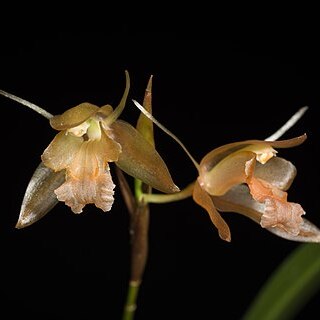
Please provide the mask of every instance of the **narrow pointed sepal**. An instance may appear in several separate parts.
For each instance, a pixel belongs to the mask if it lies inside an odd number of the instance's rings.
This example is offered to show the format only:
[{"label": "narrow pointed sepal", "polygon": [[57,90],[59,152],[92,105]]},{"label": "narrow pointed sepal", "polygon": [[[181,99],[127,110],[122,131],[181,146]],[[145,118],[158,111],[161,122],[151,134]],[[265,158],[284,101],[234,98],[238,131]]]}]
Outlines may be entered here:
[{"label": "narrow pointed sepal", "polygon": [[65,170],[55,172],[41,163],[40,164],[35,171],[29,183],[25,193],[21,207],[19,218],[17,223],[16,228],[20,229],[31,225],[40,219],[50,211],[58,202],[58,200],[54,192],[65,180]]},{"label": "narrow pointed sepal", "polygon": [[145,183],[155,189],[165,193],[171,193],[178,192],[179,188],[174,183],[167,167],[165,163],[154,147],[132,126],[129,123],[119,120],[111,124],[112,133],[115,141],[116,141],[122,146],[122,152],[120,153],[118,161],[115,162],[118,167],[125,172],[135,178],[139,179]]}]

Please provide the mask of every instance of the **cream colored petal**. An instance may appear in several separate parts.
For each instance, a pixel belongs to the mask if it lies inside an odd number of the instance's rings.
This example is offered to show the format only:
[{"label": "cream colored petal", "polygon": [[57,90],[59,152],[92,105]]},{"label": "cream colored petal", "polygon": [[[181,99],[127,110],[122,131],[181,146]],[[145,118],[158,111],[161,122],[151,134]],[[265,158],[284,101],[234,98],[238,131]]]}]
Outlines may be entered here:
[{"label": "cream colored petal", "polygon": [[[234,212],[239,213],[251,219],[260,225],[262,215],[265,213],[265,204],[254,200],[251,195],[247,185],[238,185],[230,189],[225,195],[218,197],[212,197],[214,203],[218,210],[224,212]],[[307,242],[320,242],[320,230],[312,223],[306,219],[302,218],[302,222],[299,226],[299,233],[295,235],[279,226],[269,227],[265,229],[278,236],[292,241]]]},{"label": "cream colored petal", "polygon": [[121,149],[120,145],[110,139],[103,132],[101,140],[87,141],[83,142],[80,149],[73,159],[67,169],[67,178],[65,183],[59,188],[55,190],[58,200],[63,201],[71,208],[73,212],[78,213],[82,212],[83,207],[87,204],[93,203],[104,211],[108,211],[111,209],[114,199],[113,197],[115,184],[114,186],[109,170],[108,161],[112,161],[117,160]]},{"label": "cream colored petal", "polygon": [[76,154],[79,150],[83,141],[83,138],[74,136],[66,133],[63,131],[58,133],[53,140],[45,150],[42,155],[41,158],[44,164],[48,167],[55,171],[59,171],[64,169],[69,166],[73,159]]},{"label": "cream colored petal", "polygon": [[231,154],[223,159],[217,164],[208,172],[202,172],[199,176],[198,180],[202,188],[207,191],[210,195],[215,196],[222,195],[228,191],[232,186],[242,183],[246,182],[248,175],[247,170],[248,172],[248,162],[254,167],[255,159],[255,155],[253,152],[245,151],[238,151]]},{"label": "cream colored petal", "polygon": [[265,209],[261,218],[261,226],[265,228],[274,227],[282,228],[289,233],[295,236],[299,234],[300,226],[303,221],[301,216],[305,214],[305,212],[299,204],[287,202],[287,193],[277,188],[263,180],[253,177],[247,182],[252,196],[255,200],[265,205]]},{"label": "cream colored petal", "polygon": [[66,205],[70,206],[74,213],[81,213],[83,208],[87,204],[92,204],[106,212],[110,210],[114,201],[114,192],[113,190],[115,186],[112,181],[112,179],[109,170],[106,170],[106,172],[99,175],[93,178],[93,177],[86,176],[81,180],[76,179],[71,176],[68,176],[66,182],[61,186],[55,190],[55,194],[56,194],[59,201],[63,201]]},{"label": "cream colored petal", "polygon": [[265,199],[265,210],[261,218],[261,222],[260,223],[263,228],[276,227],[284,229],[288,233],[293,234],[291,235],[296,236],[299,234],[301,225],[303,221],[301,215],[304,215],[305,213],[300,204],[283,201],[270,197]]},{"label": "cream colored petal", "polygon": [[122,150],[116,165],[121,169],[130,175],[141,180],[145,183],[156,189],[165,193],[171,193],[179,191],[178,187],[174,183],[167,167],[163,160],[154,147],[133,127],[124,121],[118,120],[111,125],[114,140],[121,144]]},{"label": "cream colored petal", "polygon": [[88,119],[96,113],[99,109],[100,108],[90,103],[85,102],[78,105],[65,111],[63,114],[55,116],[50,119],[50,124],[54,129],[59,130],[65,130],[79,125]]},{"label": "cream colored petal", "polygon": [[87,176],[91,179],[98,176],[99,174],[104,172],[109,162],[117,161],[121,152],[121,145],[111,139],[102,132],[101,140],[85,141],[81,144],[81,146],[79,150],[70,163],[67,169],[67,173],[73,177],[80,180]]},{"label": "cream colored petal", "polygon": [[193,197],[194,201],[199,205],[205,209],[208,213],[212,222],[218,230],[220,238],[229,242],[231,241],[231,235],[230,230],[227,224],[216,209],[213,203],[211,198],[207,192],[202,189],[198,182],[196,182],[194,186]]}]

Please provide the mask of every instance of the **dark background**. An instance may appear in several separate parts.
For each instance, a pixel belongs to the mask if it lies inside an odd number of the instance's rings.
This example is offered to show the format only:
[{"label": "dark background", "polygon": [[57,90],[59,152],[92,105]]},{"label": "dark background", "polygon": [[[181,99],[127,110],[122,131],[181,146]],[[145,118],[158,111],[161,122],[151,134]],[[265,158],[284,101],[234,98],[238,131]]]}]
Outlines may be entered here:
[{"label": "dark background", "polygon": [[[130,100],[133,98],[141,102],[149,76],[154,74],[153,91],[154,115],[183,141],[196,159],[200,160],[207,152],[220,145],[245,139],[264,139],[275,131],[299,108],[307,104],[310,108],[302,119],[283,137],[290,138],[307,132],[308,138],[304,144],[293,149],[280,150],[278,154],[291,160],[298,167],[298,175],[289,193],[289,200],[303,204],[309,220],[320,226],[318,193],[319,195],[319,126],[320,82],[317,55],[307,40],[284,40],[273,42],[266,38],[247,38],[239,33],[222,38],[212,34],[173,32],[141,32],[125,25],[116,33],[76,33],[2,32],[0,88],[36,104],[56,115],[84,101],[100,105],[108,103],[116,107],[124,89],[124,70],[128,69],[131,79],[130,97],[122,118],[135,125],[139,113]],[[125,298],[129,269],[130,254],[128,230],[129,218],[117,186],[113,211],[104,214],[93,206],[87,206],[82,215],[76,215],[60,202],[46,217],[31,226],[20,230],[14,229],[26,187],[43,151],[56,134],[45,118],[16,103],[0,97],[2,120],[2,208],[0,218],[1,284],[1,312],[9,312],[11,320],[23,316],[35,319],[120,319]],[[278,238],[239,214],[223,214],[232,231],[232,243],[226,243],[220,240],[205,211],[188,199],[181,202],[151,206],[151,215],[149,241],[149,257],[139,297],[136,319],[182,319],[189,316],[199,319],[239,319],[270,274],[300,244]],[[155,129],[157,148],[165,160],[177,185],[181,188],[196,178],[196,170],[178,145],[158,129]],[[311,319],[318,311],[319,297],[314,297],[300,313],[302,319]],[[112,165],[114,180],[117,184],[116,176]]]}]

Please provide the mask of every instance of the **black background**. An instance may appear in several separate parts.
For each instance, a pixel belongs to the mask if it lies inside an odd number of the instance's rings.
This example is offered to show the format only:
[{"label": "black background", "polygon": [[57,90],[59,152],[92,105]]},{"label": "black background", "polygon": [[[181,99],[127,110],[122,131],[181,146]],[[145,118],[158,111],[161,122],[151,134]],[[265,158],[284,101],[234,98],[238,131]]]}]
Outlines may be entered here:
[{"label": "black background", "polygon": [[[200,160],[207,152],[220,145],[245,139],[264,139],[275,131],[299,108],[307,104],[310,108],[302,119],[283,137],[290,138],[307,132],[308,138],[304,144],[293,149],[280,150],[278,154],[291,160],[298,168],[298,175],[289,193],[289,200],[303,204],[309,220],[320,226],[318,193],[319,195],[319,124],[320,84],[317,57],[307,41],[302,43],[285,39],[271,45],[267,38],[247,39],[240,34],[222,38],[212,34],[176,32],[141,32],[125,25],[116,33],[53,33],[25,32],[2,34],[0,88],[36,104],[56,115],[84,101],[100,105],[108,103],[115,106],[122,95],[125,83],[124,70],[128,69],[131,79],[130,97],[122,118],[135,125],[139,113],[130,99],[142,100],[149,75],[153,75],[153,101],[154,115],[183,141],[196,159]],[[1,97],[2,149],[2,208],[0,218],[1,284],[0,289],[2,300],[1,312],[10,312],[10,320],[22,316],[38,319],[120,319],[126,293],[130,259],[128,227],[129,218],[117,186],[113,211],[105,213],[87,205],[82,215],[75,215],[61,202],[44,218],[28,228],[18,230],[14,228],[25,189],[43,151],[55,135],[47,120],[30,110]],[[182,202],[151,206],[148,261],[139,297],[136,319],[182,319],[188,315],[197,319],[239,319],[270,274],[299,244],[278,238],[239,214],[223,214],[232,231],[232,243],[226,243],[220,240],[206,213],[188,198]],[[181,188],[196,178],[196,170],[178,145],[158,129],[155,129],[157,148],[165,160],[177,185]],[[318,309],[319,297],[314,297],[301,312],[300,317],[309,320]],[[112,165],[114,180],[117,184],[115,172]]]}]

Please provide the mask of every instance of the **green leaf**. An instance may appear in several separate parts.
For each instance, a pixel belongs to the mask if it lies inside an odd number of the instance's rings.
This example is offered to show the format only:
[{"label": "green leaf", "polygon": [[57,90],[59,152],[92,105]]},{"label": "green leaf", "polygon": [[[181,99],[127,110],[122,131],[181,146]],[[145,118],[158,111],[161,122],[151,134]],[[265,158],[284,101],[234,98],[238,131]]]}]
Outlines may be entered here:
[{"label": "green leaf", "polygon": [[317,291],[320,287],[320,244],[302,244],[291,254],[283,262],[270,277],[260,291],[242,319],[245,320],[278,320],[292,319],[302,308],[305,304]]}]

